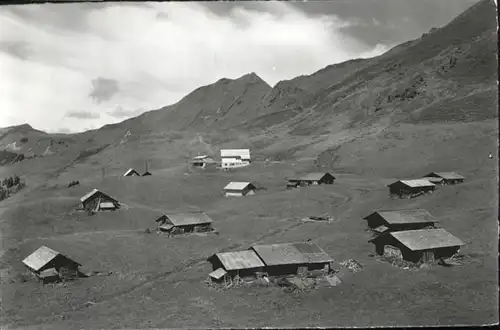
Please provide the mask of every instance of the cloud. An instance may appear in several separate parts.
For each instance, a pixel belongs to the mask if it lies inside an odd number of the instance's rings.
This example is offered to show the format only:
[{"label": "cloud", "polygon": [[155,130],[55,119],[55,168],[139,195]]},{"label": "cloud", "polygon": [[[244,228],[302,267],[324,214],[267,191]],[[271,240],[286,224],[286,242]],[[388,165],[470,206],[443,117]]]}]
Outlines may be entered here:
[{"label": "cloud", "polygon": [[4,52],[8,54],[18,58],[22,60],[25,60],[29,58],[33,53],[34,52],[30,49],[30,45],[24,42],[14,41],[2,41],[4,42],[0,42],[0,52]]},{"label": "cloud", "polygon": [[[310,74],[328,65],[355,58],[379,55],[393,45],[380,38],[370,44],[345,31],[359,23],[352,16],[347,19],[334,14],[307,13],[293,3],[279,2],[235,2],[222,13],[216,14],[212,8],[223,8],[225,3],[150,2],[141,4],[117,3],[83,3],[12,6],[0,12],[0,72],[3,81],[0,87],[1,126],[8,116],[15,118],[14,124],[27,122],[46,131],[68,126],[75,131],[112,123],[148,110],[157,109],[176,102],[193,90],[223,78],[236,78],[253,71],[270,84],[304,74]],[[84,121],[72,115],[72,109],[84,109],[95,116]],[[378,18],[382,28],[386,22]]]},{"label": "cloud", "polygon": [[92,80],[92,89],[89,95],[96,103],[101,103],[110,99],[119,91],[119,82],[113,79],[110,79],[99,77],[96,79]]},{"label": "cloud", "polygon": [[114,110],[106,113],[112,117],[120,119],[128,118],[136,116],[146,111],[144,109],[128,110],[122,108],[122,107],[119,106]]},{"label": "cloud", "polygon": [[79,119],[86,119],[84,120],[91,119],[98,119],[100,118],[100,114],[99,113],[95,113],[88,111],[71,111],[66,114],[67,118],[68,117]]},{"label": "cloud", "polygon": [[65,127],[61,127],[54,131],[54,133],[68,134],[73,132],[69,129]]}]

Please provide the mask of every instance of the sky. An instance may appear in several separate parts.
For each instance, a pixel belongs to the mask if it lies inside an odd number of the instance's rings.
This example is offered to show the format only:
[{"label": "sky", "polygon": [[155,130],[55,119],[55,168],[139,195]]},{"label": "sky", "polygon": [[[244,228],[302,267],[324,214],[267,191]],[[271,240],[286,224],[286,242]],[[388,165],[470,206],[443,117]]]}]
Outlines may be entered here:
[{"label": "sky", "polygon": [[27,123],[35,128],[49,132],[78,132],[121,121],[176,102],[195,89],[223,78],[234,79],[253,71],[272,86],[279,81],[314,72],[328,65],[356,58],[365,58],[379,55],[400,43],[419,37],[433,27],[441,27],[473,4],[476,0],[344,0],[318,1],[310,0],[305,2],[130,2],[4,5],[0,6],[0,127]]}]

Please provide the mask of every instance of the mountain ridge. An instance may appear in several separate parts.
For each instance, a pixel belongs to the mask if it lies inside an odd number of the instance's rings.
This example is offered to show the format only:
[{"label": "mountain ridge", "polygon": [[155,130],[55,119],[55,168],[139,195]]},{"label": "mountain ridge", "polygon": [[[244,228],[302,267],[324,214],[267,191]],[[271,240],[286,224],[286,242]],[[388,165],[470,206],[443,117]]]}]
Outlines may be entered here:
[{"label": "mountain ridge", "polygon": [[[147,140],[147,136],[162,136],[171,140],[176,135],[192,139],[193,134],[203,134],[212,145],[218,147],[236,145],[251,147],[258,146],[262,153],[292,153],[299,148],[311,148],[316,142],[320,151],[335,147],[340,143],[326,136],[375,136],[393,126],[406,123],[418,124],[460,121],[480,121],[497,117],[496,105],[496,66],[496,22],[492,0],[481,0],[439,29],[433,28],[419,38],[397,45],[382,55],[366,59],[354,59],[330,65],[310,74],[279,81],[272,87],[253,71],[234,79],[222,78],[211,84],[200,86],[175,103],[117,123],[109,124],[95,130],[65,135],[51,135],[69,145],[84,149],[106,145],[119,146],[125,143],[139,143],[138,139]],[[36,152],[40,155],[56,149],[51,141],[50,146],[46,144]],[[312,141],[309,147],[295,139],[305,138]],[[15,139],[6,141],[6,133],[0,143],[13,143]],[[32,126],[24,126],[25,131]]]}]

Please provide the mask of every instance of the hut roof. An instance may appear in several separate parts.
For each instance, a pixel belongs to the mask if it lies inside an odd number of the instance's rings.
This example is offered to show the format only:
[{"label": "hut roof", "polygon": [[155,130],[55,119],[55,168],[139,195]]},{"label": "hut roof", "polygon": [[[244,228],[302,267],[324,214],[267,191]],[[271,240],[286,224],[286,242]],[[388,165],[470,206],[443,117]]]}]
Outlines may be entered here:
[{"label": "hut roof", "polygon": [[37,271],[58,256],[59,252],[45,246],[42,246],[36,250],[22,261],[25,265],[34,270]]},{"label": "hut roof", "polygon": [[428,180],[429,182],[434,183],[441,183],[444,179],[440,177],[423,177],[422,179]]},{"label": "hut roof", "polygon": [[461,240],[455,237],[445,230],[441,228],[437,229],[429,229],[413,230],[394,232],[390,233],[394,238],[413,251],[417,251],[430,249],[441,248],[466,245]]},{"label": "hut roof", "polygon": [[127,176],[131,174],[135,174],[134,173],[137,175],[140,175],[135,169],[131,168],[127,170],[123,175],[123,176]]},{"label": "hut roof", "polygon": [[217,280],[221,279],[223,276],[227,274],[227,273],[224,269],[220,268],[218,268],[218,269],[210,273],[209,276]]},{"label": "hut roof", "polygon": [[81,196],[80,200],[82,203],[89,199],[95,195],[99,193],[116,202],[119,202],[108,195],[103,193],[97,189],[94,189],[88,193],[82,197]]},{"label": "hut roof", "polygon": [[255,186],[250,182],[230,182],[229,184],[224,187],[224,190],[243,190],[249,186],[250,184],[253,188]]},{"label": "hut roof", "polygon": [[419,223],[438,222],[427,210],[423,209],[406,209],[404,210],[387,210],[375,212],[364,218],[366,219],[375,214],[379,215],[389,224],[406,224]]},{"label": "hut roof", "polygon": [[322,179],[325,175],[331,175],[330,173],[326,172],[317,172],[313,173],[310,173],[303,176],[299,178],[299,180],[308,181],[318,181]]},{"label": "hut roof", "polygon": [[199,160],[204,159],[208,157],[207,155],[199,155],[192,158],[194,160]]},{"label": "hut roof", "polygon": [[[45,246],[42,246],[36,250],[22,261],[24,264],[35,271],[37,271],[47,264],[59,255],[61,255],[60,253],[52,249]],[[76,263],[79,265],[81,264]]]},{"label": "hut roof", "polygon": [[190,213],[168,214],[165,215],[170,221],[174,226],[197,225],[212,223],[213,221],[206,213],[201,212],[197,213]]},{"label": "hut roof", "polygon": [[221,156],[221,158],[228,157],[240,157],[243,159],[250,159],[250,150],[248,149],[222,149],[220,150]]},{"label": "hut roof", "polygon": [[409,180],[399,180],[389,185],[390,186],[391,186],[397,183],[401,183],[407,186],[412,187],[426,187],[435,186],[434,184],[429,181],[425,179],[413,179]]},{"label": "hut roof", "polygon": [[255,268],[263,267],[265,266],[255,252],[250,250],[243,250],[245,251],[230,252],[218,253],[214,255],[219,259],[226,270],[237,270]]},{"label": "hut roof", "polygon": [[318,245],[306,243],[282,243],[280,244],[256,245],[251,247],[264,262],[268,266],[295,264],[316,263],[329,262],[334,260],[326,254]]},{"label": "hut roof", "polygon": [[458,179],[465,179],[465,177],[455,172],[432,172],[425,176],[432,177],[439,177],[445,179],[451,180]]}]

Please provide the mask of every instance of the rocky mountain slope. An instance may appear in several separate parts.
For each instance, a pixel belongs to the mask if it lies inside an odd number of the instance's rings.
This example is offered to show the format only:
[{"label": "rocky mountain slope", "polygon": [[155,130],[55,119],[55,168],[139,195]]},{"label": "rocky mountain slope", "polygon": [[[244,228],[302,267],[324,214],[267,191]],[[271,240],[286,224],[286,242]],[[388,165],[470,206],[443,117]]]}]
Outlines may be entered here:
[{"label": "rocky mountain slope", "polygon": [[[369,59],[357,59],[329,66],[317,72],[278,83],[272,88],[253,72],[236,79],[222,79],[210,85],[201,87],[186,96],[177,103],[100,129],[73,135],[50,135],[33,129],[28,125],[1,130],[0,144],[6,152],[42,156],[61,157],[57,162],[76,164],[87,160],[86,155],[98,153],[114,160],[121,157],[127,158],[131,150],[144,157],[160,153],[157,157],[180,161],[203,149],[217,153],[217,148],[228,146],[253,148],[256,155],[270,156],[299,157],[304,156],[321,158],[335,150],[366,138],[376,141],[401,125],[408,125],[405,129],[414,129],[414,125],[448,124],[455,122],[477,122],[497,117],[497,73],[495,4],[490,0],[481,0],[441,29],[433,28],[419,39],[406,42],[377,57]],[[12,154],[6,154],[6,158],[12,158]]]}]

